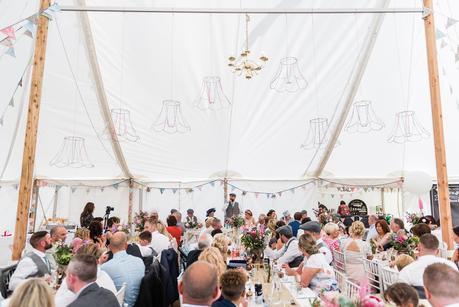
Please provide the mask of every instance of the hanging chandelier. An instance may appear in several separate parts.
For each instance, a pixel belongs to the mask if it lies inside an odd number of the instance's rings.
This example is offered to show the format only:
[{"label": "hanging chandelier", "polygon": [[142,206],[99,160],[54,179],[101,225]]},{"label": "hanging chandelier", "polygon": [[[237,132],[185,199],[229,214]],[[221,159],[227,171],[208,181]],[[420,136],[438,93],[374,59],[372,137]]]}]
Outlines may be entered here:
[{"label": "hanging chandelier", "polygon": [[248,25],[250,18],[248,14],[246,14],[245,40],[245,50],[243,50],[239,57],[231,56],[227,59],[229,60],[228,66],[232,68],[234,73],[238,73],[240,75],[244,74],[246,79],[251,79],[255,75],[262,69],[264,64],[269,59],[263,55],[259,57],[260,62],[257,60],[250,59],[250,55],[248,33]]}]

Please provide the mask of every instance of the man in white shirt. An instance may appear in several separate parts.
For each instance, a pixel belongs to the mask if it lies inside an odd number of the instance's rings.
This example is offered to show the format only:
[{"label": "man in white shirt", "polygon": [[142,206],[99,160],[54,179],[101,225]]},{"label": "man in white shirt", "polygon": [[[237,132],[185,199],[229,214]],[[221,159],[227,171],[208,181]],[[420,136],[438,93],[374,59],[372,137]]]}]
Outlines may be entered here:
[{"label": "man in white shirt", "polygon": [[170,242],[168,237],[162,234],[157,231],[157,225],[156,223],[152,223],[150,227],[151,231],[151,242],[150,246],[155,250],[158,255],[161,255],[161,252],[170,248]]},{"label": "man in white shirt", "polygon": [[376,228],[375,225],[378,220],[378,217],[375,215],[370,215],[368,219],[369,228],[366,234],[365,239],[367,241],[369,241],[374,238],[377,234]]},{"label": "man in white shirt", "polygon": [[319,248],[319,251],[324,255],[326,259],[329,264],[333,261],[333,257],[332,253],[327,245],[323,240],[321,236],[321,228],[320,224],[316,221],[310,221],[300,225],[300,229],[301,229],[305,232],[303,233],[308,233],[312,235],[316,242],[316,244]]},{"label": "man in white shirt", "polygon": [[274,250],[269,247],[265,248],[265,253],[270,259],[275,260],[277,259],[278,265],[287,264],[291,267],[296,267],[300,264],[293,263],[302,256],[302,254],[298,247],[298,239],[295,237],[293,237],[293,233],[291,227],[287,225],[284,225],[276,230],[277,234],[279,235],[282,242],[284,244],[282,248],[278,250]]},{"label": "man in white shirt", "polygon": [[33,249],[21,259],[15,271],[11,277],[9,285],[9,290],[14,291],[20,283],[28,278],[35,277],[43,277],[51,274],[51,263],[45,252],[52,247],[50,235],[45,231],[38,231],[33,234],[30,239],[29,242]]},{"label": "man in white shirt", "polygon": [[431,305],[434,307],[459,307],[459,272],[453,269],[448,265],[440,263],[435,263],[427,266],[424,272],[423,277],[424,286],[426,297]]},{"label": "man in white shirt", "polygon": [[192,264],[184,273],[178,287],[179,292],[182,296],[182,307],[187,307],[210,306],[215,300],[219,298],[221,293],[218,284],[218,277],[214,266],[204,261],[197,261]]},{"label": "man in white shirt", "polygon": [[155,256],[157,255],[156,251],[154,251],[153,247],[151,247],[152,236],[151,232],[147,231],[144,231],[139,234],[139,243],[136,243],[137,247],[138,246],[141,253],[142,257],[148,257],[152,255]]},{"label": "man in white shirt", "polygon": [[430,234],[425,234],[421,236],[419,246],[418,244],[419,255],[418,259],[405,267],[400,271],[398,281],[407,283],[417,289],[419,294],[420,298],[425,298],[424,290],[423,277],[424,272],[426,267],[434,263],[444,263],[452,268],[457,271],[457,267],[453,262],[443,258],[437,256],[439,252],[439,241],[434,235]]}]

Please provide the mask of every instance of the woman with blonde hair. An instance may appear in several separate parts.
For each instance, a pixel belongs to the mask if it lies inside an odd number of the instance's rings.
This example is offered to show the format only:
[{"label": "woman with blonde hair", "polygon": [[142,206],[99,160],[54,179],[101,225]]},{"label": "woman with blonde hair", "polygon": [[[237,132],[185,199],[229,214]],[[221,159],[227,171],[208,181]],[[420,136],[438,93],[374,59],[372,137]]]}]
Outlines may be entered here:
[{"label": "woman with blonde hair", "polygon": [[18,286],[9,300],[8,307],[25,307],[23,306],[32,307],[54,307],[55,305],[53,297],[52,290],[45,281],[39,278],[31,278],[26,280]]},{"label": "woman with blonde hair", "polygon": [[169,239],[170,245],[175,250],[177,251],[178,249],[178,244],[176,240],[167,230],[165,225],[160,221],[158,221],[156,225],[157,231],[165,236]]},{"label": "woman with blonde hair", "polygon": [[220,279],[220,277],[226,270],[226,264],[223,259],[221,253],[218,248],[214,247],[208,247],[202,251],[198,258],[199,261],[204,261],[209,263],[215,266],[216,267],[218,279]]},{"label": "woman with blonde hair", "polygon": [[226,263],[228,254],[228,247],[230,243],[228,238],[225,235],[221,234],[216,234],[213,239],[212,245],[210,246],[215,247],[220,251],[220,252],[225,263]]},{"label": "woman with blonde hair", "polygon": [[319,248],[311,234],[305,233],[299,237],[298,247],[305,257],[305,259],[301,265],[296,270],[291,268],[286,264],[283,265],[286,271],[287,275],[291,275],[295,276],[299,275],[300,279],[300,283],[303,288],[308,287],[317,292],[326,291],[335,291],[338,289],[336,280],[335,280],[333,268],[330,266],[323,253],[319,252]]},{"label": "woman with blonde hair", "polygon": [[339,241],[338,238],[340,234],[340,230],[338,225],[335,223],[329,222],[322,228],[325,233],[323,240],[327,245],[329,247],[330,251],[337,250],[339,251],[340,247]]},{"label": "woman with blonde hair", "polygon": [[365,227],[363,223],[359,221],[354,221],[349,229],[350,237],[348,240],[343,243],[342,250],[344,254],[345,260],[345,266],[349,279],[355,282],[359,283],[367,277],[364,270],[363,259],[371,250],[369,244],[362,239],[365,233]]}]

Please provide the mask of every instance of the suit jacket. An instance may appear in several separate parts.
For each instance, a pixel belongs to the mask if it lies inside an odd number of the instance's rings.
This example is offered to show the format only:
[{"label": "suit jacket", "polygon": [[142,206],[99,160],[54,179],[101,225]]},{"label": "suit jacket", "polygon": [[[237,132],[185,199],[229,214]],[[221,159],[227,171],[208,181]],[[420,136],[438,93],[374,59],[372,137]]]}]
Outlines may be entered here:
[{"label": "suit jacket", "polygon": [[140,288],[135,307],[165,307],[169,306],[166,299],[166,294],[165,283],[167,282],[166,277],[163,281],[162,276],[167,276],[168,273],[164,267],[157,260],[152,263],[150,272],[144,276],[141,282]]},{"label": "suit jacket", "polygon": [[187,268],[192,264],[198,260],[200,253],[201,255],[202,250],[196,249],[197,250],[192,250],[188,253],[186,262],[187,266]]},{"label": "suit jacket", "polygon": [[238,216],[240,213],[239,203],[237,202],[233,202],[235,203],[228,202],[228,204],[225,213],[225,219],[228,219],[233,217],[234,216]]},{"label": "suit jacket", "polygon": [[78,296],[76,300],[71,303],[68,307],[118,307],[120,306],[114,294],[110,291],[104,288],[100,287],[94,282],[83,290]]},{"label": "suit jacket", "polygon": [[166,293],[166,300],[168,304],[172,304],[175,301],[179,299],[178,286],[177,279],[179,275],[178,256],[174,249],[170,248],[161,252],[160,264],[165,268],[168,273],[167,276],[170,278],[166,279],[166,276],[162,276],[162,279],[164,282]]}]

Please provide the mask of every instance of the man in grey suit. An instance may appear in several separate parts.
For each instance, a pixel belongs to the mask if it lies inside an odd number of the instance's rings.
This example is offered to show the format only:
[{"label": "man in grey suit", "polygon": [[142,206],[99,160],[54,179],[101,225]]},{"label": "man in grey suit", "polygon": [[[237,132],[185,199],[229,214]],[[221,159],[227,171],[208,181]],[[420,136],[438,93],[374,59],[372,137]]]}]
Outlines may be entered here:
[{"label": "man in grey suit", "polygon": [[234,193],[230,193],[229,196],[229,200],[228,205],[225,212],[225,220],[227,221],[233,217],[234,216],[238,216],[240,213],[239,203],[234,200],[236,200],[236,196]]},{"label": "man in grey suit", "polygon": [[70,290],[77,295],[76,300],[71,303],[68,307],[119,307],[120,305],[112,292],[104,288],[99,287],[96,282],[97,276],[97,262],[95,257],[90,255],[78,254],[73,257],[68,266],[66,279],[69,290]]}]

